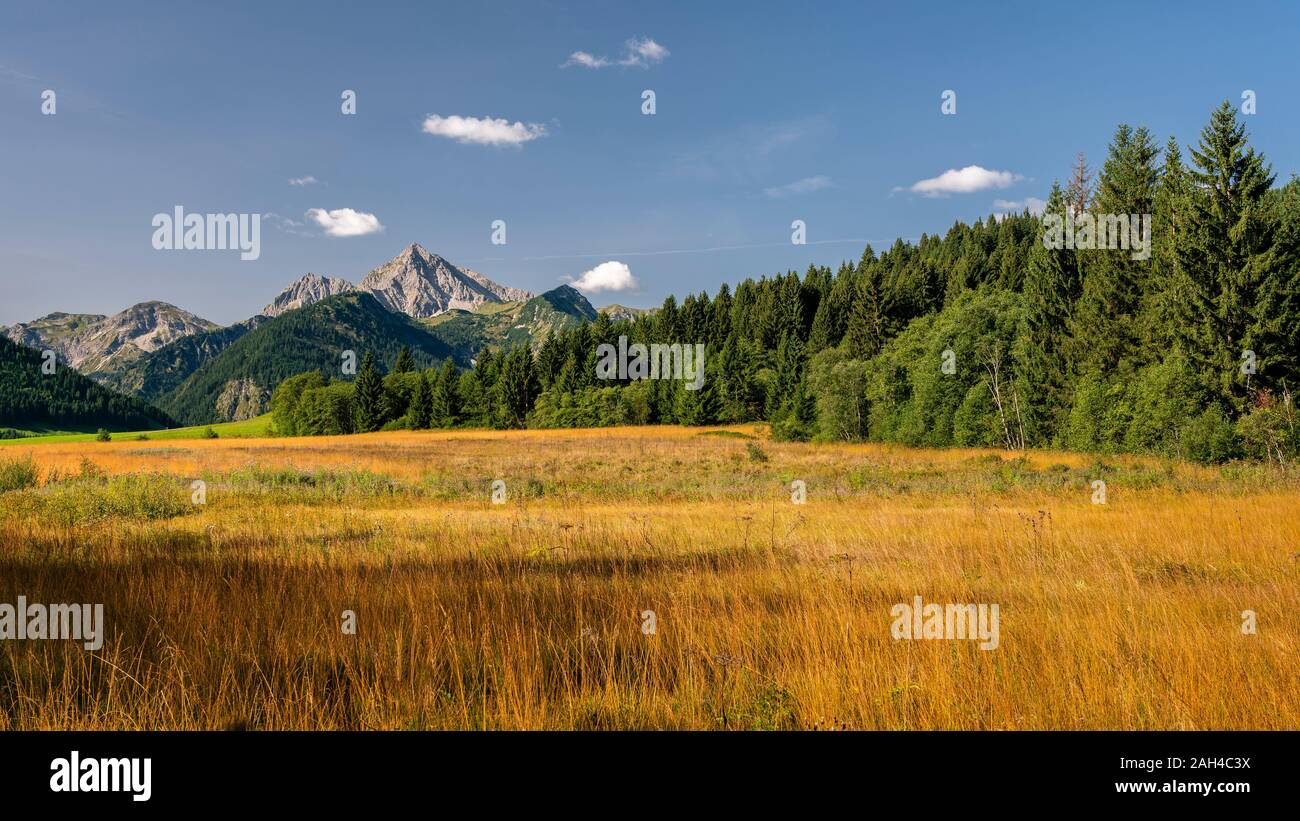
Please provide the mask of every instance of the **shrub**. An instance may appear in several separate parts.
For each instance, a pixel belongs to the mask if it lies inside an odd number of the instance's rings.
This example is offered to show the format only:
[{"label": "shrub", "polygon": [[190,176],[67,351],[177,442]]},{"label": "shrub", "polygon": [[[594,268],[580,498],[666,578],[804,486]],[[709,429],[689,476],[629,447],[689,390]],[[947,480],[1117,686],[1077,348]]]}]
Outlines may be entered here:
[{"label": "shrub", "polygon": [[1187,458],[1203,464],[1221,463],[1240,456],[1242,451],[1236,428],[1217,405],[1212,405],[1185,425],[1180,432],[1180,438],[1183,455]]},{"label": "shrub", "polygon": [[1266,393],[1259,395],[1256,406],[1237,420],[1237,430],[1245,454],[1250,458],[1283,464],[1296,458],[1300,453],[1300,417],[1297,413],[1291,393],[1285,392],[1280,400]]},{"label": "shrub", "polygon": [[112,441],[112,437],[109,431],[103,428],[97,430],[96,441],[103,442],[108,442]]},{"label": "shrub", "polygon": [[0,463],[0,493],[15,490],[19,490],[36,486],[39,482],[35,464],[29,454],[25,459]]},{"label": "shrub", "polygon": [[302,411],[300,400],[303,394],[309,390],[325,387],[329,382],[319,371],[311,371],[290,377],[282,381],[272,394],[271,403],[271,411],[275,430],[279,435],[292,436],[305,434],[303,427]]}]

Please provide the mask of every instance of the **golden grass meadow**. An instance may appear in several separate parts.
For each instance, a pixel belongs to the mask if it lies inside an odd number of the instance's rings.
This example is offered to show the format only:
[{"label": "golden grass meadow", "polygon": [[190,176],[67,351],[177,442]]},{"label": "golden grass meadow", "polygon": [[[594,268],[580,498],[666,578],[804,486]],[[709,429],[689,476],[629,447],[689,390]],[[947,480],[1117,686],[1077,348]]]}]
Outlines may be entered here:
[{"label": "golden grass meadow", "polygon": [[[771,442],[759,430],[652,427],[577,431],[391,432],[344,437],[52,443],[0,451],[0,601],[104,603],[107,636],[97,652],[72,641],[0,641],[0,729],[1293,729],[1300,726],[1300,478],[1259,464],[1210,468],[1143,458]],[[920,595],[926,602],[997,603],[1001,643],[992,651],[965,640],[894,640],[890,608]],[[1106,481],[1106,504],[1094,504],[1092,481]],[[1243,633],[1243,610],[1256,613],[1256,633]],[[806,483],[806,504],[791,500],[795,480]],[[206,483],[204,504],[193,504],[194,480]],[[493,504],[492,484],[505,481],[505,502]],[[355,635],[344,631],[345,610],[355,614]]]}]

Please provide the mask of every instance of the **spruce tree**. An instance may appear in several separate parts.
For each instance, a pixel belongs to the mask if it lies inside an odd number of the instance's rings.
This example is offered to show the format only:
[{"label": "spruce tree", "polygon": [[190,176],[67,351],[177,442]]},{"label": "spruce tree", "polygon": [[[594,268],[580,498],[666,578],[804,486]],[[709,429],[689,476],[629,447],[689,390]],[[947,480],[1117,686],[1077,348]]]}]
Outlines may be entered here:
[{"label": "spruce tree", "polygon": [[884,281],[884,267],[871,257],[869,248],[864,254],[855,273],[856,286],[845,335],[850,351],[854,358],[869,359],[878,353],[892,334],[890,314],[892,307],[892,298]]},{"label": "spruce tree", "polygon": [[[1201,133],[1198,147],[1191,149],[1193,190],[1187,201],[1187,221],[1176,248],[1177,263],[1186,280],[1188,300],[1180,337],[1201,385],[1209,387],[1216,399],[1231,408],[1241,411],[1253,386],[1268,385],[1273,376],[1268,369],[1279,341],[1276,319],[1286,272],[1273,270],[1271,256],[1276,224],[1267,200],[1274,177],[1269,167],[1248,143],[1244,125],[1238,122],[1236,108],[1224,100]],[[1248,350],[1255,355],[1255,374],[1242,373]]]},{"label": "spruce tree", "polygon": [[1187,302],[1186,285],[1178,266],[1176,249],[1185,224],[1189,179],[1177,141],[1171,135],[1165,146],[1159,185],[1155,198],[1153,220],[1153,251],[1151,277],[1143,299],[1139,331],[1142,347],[1156,354],[1171,351],[1179,345],[1178,325],[1181,306]]},{"label": "spruce tree", "polygon": [[409,411],[412,427],[416,429],[426,429],[431,426],[432,402],[431,389],[428,380],[427,373],[421,372],[418,376]]},{"label": "spruce tree", "polygon": [[512,348],[503,358],[500,373],[496,386],[496,412],[497,422],[502,428],[525,428],[527,415],[531,410],[536,394],[536,384],[532,366],[532,353],[527,345]]},{"label": "spruce tree", "polygon": [[355,382],[353,402],[355,429],[359,432],[367,432],[376,430],[382,426],[383,380],[375,365],[373,355],[368,351],[364,357]]},{"label": "spruce tree", "polygon": [[394,373],[406,373],[414,370],[414,362],[409,347],[403,344],[396,359],[393,370]]},{"label": "spruce tree", "polygon": [[[1023,291],[1026,305],[1025,326],[1020,333],[1016,351],[1018,380],[1017,388],[1026,399],[1026,436],[1031,445],[1047,445],[1054,436],[1068,402],[1070,371],[1066,363],[1071,296],[1078,275],[1074,249],[1047,248],[1041,234],[1029,252]],[[1054,184],[1045,207],[1044,216],[1053,215],[1062,219],[1069,204],[1059,184]]]},{"label": "spruce tree", "polygon": [[[1074,339],[1071,354],[1077,373],[1096,369],[1106,374],[1118,367],[1122,359],[1140,353],[1137,318],[1151,267],[1150,259],[1134,259],[1133,242],[1117,243],[1121,247],[1078,250],[1078,256],[1086,259],[1081,296],[1073,313]],[[1145,128],[1134,129],[1122,124],[1117,128],[1092,201],[1092,214],[1097,221],[1096,239],[1100,240],[1104,224],[1108,235],[1114,226],[1128,225],[1127,235],[1122,239],[1140,238],[1144,215],[1152,215],[1158,176],[1156,161],[1158,150]]]},{"label": "spruce tree", "polygon": [[458,389],[459,385],[459,372],[454,364],[448,359],[437,373],[432,386],[430,421],[431,426],[439,428],[450,428],[459,423],[461,414]]}]

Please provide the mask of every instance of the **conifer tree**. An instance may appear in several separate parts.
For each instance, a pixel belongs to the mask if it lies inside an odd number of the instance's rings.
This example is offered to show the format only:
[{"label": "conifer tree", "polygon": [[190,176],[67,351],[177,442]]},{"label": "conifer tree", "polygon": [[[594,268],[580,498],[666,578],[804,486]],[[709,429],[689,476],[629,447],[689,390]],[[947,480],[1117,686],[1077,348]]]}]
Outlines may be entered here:
[{"label": "conifer tree", "polygon": [[[1041,446],[1050,443],[1068,403],[1069,369],[1066,362],[1071,295],[1078,275],[1075,252],[1071,249],[1046,247],[1041,235],[1031,248],[1025,273],[1024,294],[1026,305],[1025,328],[1021,331],[1016,353],[1019,393],[1026,398],[1026,436],[1030,444]],[[1054,184],[1043,213],[1063,218],[1069,204],[1059,185]]]},{"label": "conifer tree", "polygon": [[525,345],[512,348],[502,359],[500,375],[495,386],[496,392],[496,409],[497,423],[504,428],[521,428],[525,426],[526,418],[537,394],[535,377],[533,373],[531,350]]},{"label": "conifer tree", "polygon": [[442,366],[435,376],[431,389],[430,406],[430,423],[432,427],[443,428],[453,427],[460,421],[459,384],[459,371],[449,359]]},{"label": "conifer tree", "polygon": [[[1158,150],[1146,129],[1121,124],[1117,129],[1092,202],[1092,214],[1096,221],[1095,238],[1100,242],[1103,232],[1118,246],[1078,250],[1077,255],[1086,259],[1081,296],[1073,313],[1075,343],[1070,350],[1073,364],[1078,373],[1095,369],[1105,373],[1114,370],[1124,358],[1140,356],[1137,319],[1151,264],[1149,259],[1133,259],[1142,253],[1135,249],[1142,235],[1144,218],[1152,214],[1158,176],[1156,165]],[[1113,232],[1120,234],[1120,240],[1110,236]]]},{"label": "conifer tree", "polygon": [[[1187,309],[1181,327],[1181,338],[1201,385],[1209,387],[1217,399],[1240,412],[1253,385],[1269,384],[1269,363],[1279,342],[1276,318],[1286,273],[1272,268],[1271,253],[1277,223],[1267,201],[1274,176],[1262,157],[1249,146],[1244,125],[1238,122],[1236,108],[1224,100],[1201,133],[1198,147],[1191,149],[1193,191],[1187,202],[1187,218],[1176,248],[1178,264],[1187,285]],[[1255,374],[1242,373],[1248,350],[1255,355]]]},{"label": "conifer tree", "polygon": [[414,370],[414,364],[410,350],[408,346],[403,345],[400,350],[396,359],[393,370],[394,373],[406,373]]},{"label": "conifer tree", "polygon": [[409,413],[413,429],[426,429],[431,426],[432,402],[431,390],[428,380],[427,373],[421,372],[417,379]]},{"label": "conifer tree", "polygon": [[368,351],[364,357],[355,382],[353,403],[355,428],[359,432],[367,432],[377,430],[383,423],[382,413],[383,407],[383,384],[381,375],[375,365],[373,355]]}]

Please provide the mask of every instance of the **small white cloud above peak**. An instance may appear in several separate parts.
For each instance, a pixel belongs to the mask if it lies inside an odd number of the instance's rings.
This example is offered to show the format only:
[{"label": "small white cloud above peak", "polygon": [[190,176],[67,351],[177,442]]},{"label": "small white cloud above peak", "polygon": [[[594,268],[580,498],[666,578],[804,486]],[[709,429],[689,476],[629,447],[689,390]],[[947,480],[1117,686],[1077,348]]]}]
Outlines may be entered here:
[{"label": "small white cloud above peak", "polygon": [[308,175],[307,176],[295,178],[290,178],[287,182],[292,186],[305,186],[317,183],[318,181],[314,176]]},{"label": "small white cloud above peak", "polygon": [[626,67],[638,67],[647,68],[664,60],[670,55],[669,50],[651,38],[645,37],[633,37],[624,42],[624,55],[616,60],[602,56],[596,56],[588,51],[574,51],[560,67],[579,66],[591,69],[599,69],[614,65]]},{"label": "small white cloud above peak", "polygon": [[503,118],[485,117],[481,118],[453,115],[445,116],[431,113],[423,122],[422,129],[424,133],[453,139],[463,144],[500,145],[518,146],[547,135],[545,126],[536,123],[510,122]]},{"label": "small white cloud above peak", "polygon": [[306,211],[306,216],[322,228],[329,237],[345,237],[362,236],[384,231],[384,227],[375,215],[357,211],[351,208],[342,208],[330,210],[313,208]]},{"label": "small white cloud above peak", "polygon": [[594,293],[605,291],[615,292],[632,290],[638,287],[639,283],[632,274],[628,265],[618,261],[607,261],[585,272],[579,277],[571,282],[571,286],[578,290]]},{"label": "small white cloud above peak", "polygon": [[[920,180],[906,189],[927,197],[943,197],[956,193],[971,193],[992,188],[1004,189],[1022,180],[1024,176],[1008,171],[989,170],[975,164],[961,169],[949,169],[936,177]],[[895,191],[904,190],[895,187]]]}]

